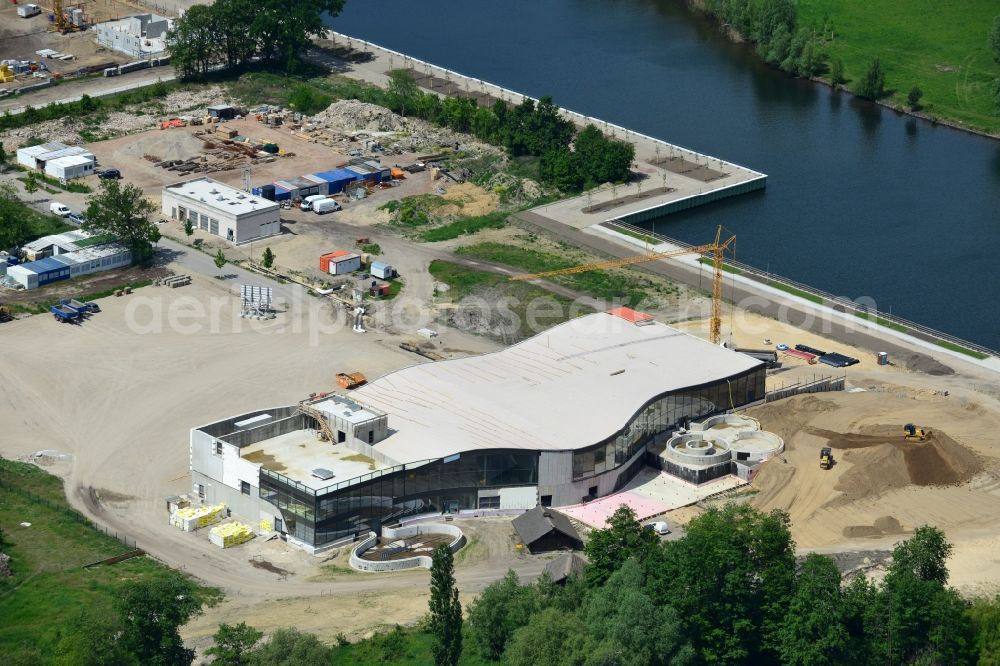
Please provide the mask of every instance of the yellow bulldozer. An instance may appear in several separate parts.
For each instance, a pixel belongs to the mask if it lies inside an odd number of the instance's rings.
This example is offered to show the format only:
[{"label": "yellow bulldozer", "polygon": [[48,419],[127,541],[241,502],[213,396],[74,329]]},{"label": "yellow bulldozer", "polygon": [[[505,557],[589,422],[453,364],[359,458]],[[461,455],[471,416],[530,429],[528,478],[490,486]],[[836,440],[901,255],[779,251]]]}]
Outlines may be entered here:
[{"label": "yellow bulldozer", "polygon": [[930,433],[921,428],[919,428],[911,423],[909,423],[904,426],[904,437],[906,440],[921,441],[925,441],[927,437]]}]

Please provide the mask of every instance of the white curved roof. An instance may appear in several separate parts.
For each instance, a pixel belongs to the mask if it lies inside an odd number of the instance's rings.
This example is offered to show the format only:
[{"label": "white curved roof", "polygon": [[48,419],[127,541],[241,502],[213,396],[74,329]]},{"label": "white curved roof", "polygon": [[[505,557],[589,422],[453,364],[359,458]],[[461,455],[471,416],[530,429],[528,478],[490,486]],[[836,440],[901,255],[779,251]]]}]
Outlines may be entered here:
[{"label": "white curved roof", "polygon": [[659,394],[715,381],[759,366],[759,361],[692,336],[656,321],[637,325],[611,314],[597,313],[569,321],[506,349],[485,355],[417,365],[388,374],[352,392],[352,398],[388,413],[391,435],[374,448],[400,463],[437,458],[477,449],[507,448],[539,450],[573,450],[597,443],[622,429],[645,402]]}]

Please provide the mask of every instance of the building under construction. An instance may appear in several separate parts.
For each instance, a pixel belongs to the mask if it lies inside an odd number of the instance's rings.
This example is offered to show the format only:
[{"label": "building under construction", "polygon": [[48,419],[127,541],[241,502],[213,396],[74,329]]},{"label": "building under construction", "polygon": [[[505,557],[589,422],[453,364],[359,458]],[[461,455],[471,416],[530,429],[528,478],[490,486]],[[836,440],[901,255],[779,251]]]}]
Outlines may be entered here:
[{"label": "building under construction", "polygon": [[207,503],[225,503],[246,519],[264,522],[309,550],[316,551],[410,515],[468,509],[524,509],[575,504],[618,491],[649,463],[660,467],[658,458],[672,434],[694,422],[763,400],[766,366],[757,359],[712,344],[624,308],[573,319],[506,349],[491,354],[417,365],[391,373],[351,392],[351,397],[327,396],[302,404],[254,411],[191,430],[191,454],[194,491]]}]

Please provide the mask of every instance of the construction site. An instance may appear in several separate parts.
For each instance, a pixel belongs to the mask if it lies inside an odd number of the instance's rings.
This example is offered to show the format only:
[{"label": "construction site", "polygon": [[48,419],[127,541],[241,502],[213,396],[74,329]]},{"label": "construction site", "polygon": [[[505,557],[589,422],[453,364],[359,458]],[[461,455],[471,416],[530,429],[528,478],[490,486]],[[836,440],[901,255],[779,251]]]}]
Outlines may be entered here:
[{"label": "construction site", "polygon": [[[313,118],[271,106],[243,107],[215,89],[183,113],[145,118],[132,134],[86,144],[100,165],[118,168],[156,202],[162,239],[149,286],[99,300],[101,314],[81,326],[56,326],[49,316],[25,316],[3,324],[0,455],[35,462],[65,479],[67,496],[87,517],[128,535],[153,556],[229,593],[183,630],[190,645],[205,647],[220,623],[246,622],[264,631],[292,624],[325,640],[363,636],[375,625],[416,622],[427,610],[425,563],[392,572],[391,562],[424,559],[434,544],[454,547],[458,586],[471,597],[512,568],[524,581],[538,577],[555,556],[533,552],[511,522],[539,506],[562,512],[584,541],[624,503],[642,520],[669,523],[674,538],[705,509],[732,501],[787,511],[798,551],[850,555],[885,550],[923,524],[939,526],[954,545],[950,580],[959,590],[996,593],[1000,567],[993,554],[1000,545],[1000,396],[994,363],[877,327],[865,318],[829,308],[830,328],[794,325],[738,303],[747,292],[786,312],[817,314],[816,304],[732,270],[733,235],[714,224],[700,245],[682,247],[609,217],[617,210],[637,221],[650,205],[679,205],[683,186],[571,198],[517,215],[510,224],[440,241],[420,242],[384,206],[414,196],[432,197],[443,220],[486,215],[500,208],[500,194],[434,164],[449,150],[496,157],[498,149],[359,102],[339,102]],[[466,306],[447,297],[464,288],[463,277],[492,275],[488,290],[471,292],[490,305],[514,285],[582,308],[527,335],[491,336],[457,323]],[[650,309],[607,304],[561,277],[618,269],[679,284]],[[644,157],[677,179],[735,187],[755,182],[761,174],[679,153]],[[464,253],[475,242],[547,252],[575,266],[533,272]],[[84,194],[59,194],[72,209],[84,210]],[[448,280],[431,270],[443,261],[458,267]],[[429,89],[453,84],[428,74],[420,83]],[[69,295],[63,281],[37,297]],[[582,237],[593,243],[586,253],[566,246]],[[276,255],[274,266],[262,266],[264,247]],[[219,250],[230,264],[212,264]]]}]

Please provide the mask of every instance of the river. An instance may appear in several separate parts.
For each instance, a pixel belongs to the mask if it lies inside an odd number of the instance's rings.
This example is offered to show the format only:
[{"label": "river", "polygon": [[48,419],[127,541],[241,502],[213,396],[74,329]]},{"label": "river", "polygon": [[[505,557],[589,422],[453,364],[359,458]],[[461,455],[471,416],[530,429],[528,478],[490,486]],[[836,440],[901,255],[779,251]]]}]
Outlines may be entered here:
[{"label": "river", "polygon": [[680,0],[549,0],[386,2],[377,5],[351,0],[333,25],[338,30],[532,96],[551,95],[559,105],[768,173],[768,189],[657,220],[655,230],[691,243],[707,242],[719,222],[738,235],[736,259],[839,295],[872,298],[879,309],[1000,350],[1000,142],[905,116],[810,82],[793,79],[758,62],[744,47],[730,43],[708,22],[684,9]]}]

